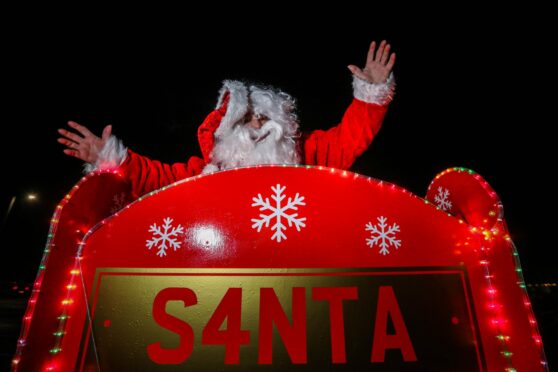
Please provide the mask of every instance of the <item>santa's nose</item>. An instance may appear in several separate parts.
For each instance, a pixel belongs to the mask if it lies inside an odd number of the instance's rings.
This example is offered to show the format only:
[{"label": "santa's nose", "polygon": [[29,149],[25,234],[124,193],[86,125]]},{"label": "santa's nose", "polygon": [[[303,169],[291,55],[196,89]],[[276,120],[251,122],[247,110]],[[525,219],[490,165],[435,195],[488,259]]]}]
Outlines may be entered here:
[{"label": "santa's nose", "polygon": [[266,117],[257,115],[252,115],[248,123],[247,124],[251,127],[256,129],[260,129],[263,125],[268,119]]}]

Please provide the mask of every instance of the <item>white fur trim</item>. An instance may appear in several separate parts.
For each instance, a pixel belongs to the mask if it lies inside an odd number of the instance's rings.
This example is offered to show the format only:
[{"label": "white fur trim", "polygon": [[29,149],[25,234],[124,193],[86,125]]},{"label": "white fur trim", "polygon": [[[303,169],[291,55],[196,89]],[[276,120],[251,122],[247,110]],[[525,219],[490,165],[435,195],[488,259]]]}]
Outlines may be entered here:
[{"label": "white fur trim", "polygon": [[248,109],[248,90],[244,83],[239,81],[225,80],[219,94],[219,98],[217,108],[218,108],[222,105],[224,96],[227,91],[231,94],[230,95],[226,113],[214,134],[216,138],[227,135],[232,130],[233,126],[245,116]]},{"label": "white fur trim", "polygon": [[119,167],[123,163],[127,156],[127,149],[120,140],[113,135],[111,135],[99,153],[97,160],[94,164],[90,163],[86,163],[84,167],[84,172],[89,173],[96,170],[113,170]]},{"label": "white fur trim", "polygon": [[211,163],[208,163],[203,169],[201,173],[201,174],[205,174],[212,173],[219,171],[219,167]]},{"label": "white fur trim", "polygon": [[376,103],[382,105],[388,104],[393,98],[395,88],[395,84],[393,74],[391,74],[385,83],[374,84],[361,79],[353,75],[353,93],[355,98],[368,103]]}]

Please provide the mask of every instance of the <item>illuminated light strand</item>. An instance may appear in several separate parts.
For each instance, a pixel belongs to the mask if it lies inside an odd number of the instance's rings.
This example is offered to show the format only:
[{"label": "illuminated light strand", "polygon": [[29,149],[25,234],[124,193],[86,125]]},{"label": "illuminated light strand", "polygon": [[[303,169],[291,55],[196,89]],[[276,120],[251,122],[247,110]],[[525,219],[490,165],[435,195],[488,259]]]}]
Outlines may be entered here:
[{"label": "illuminated light strand", "polygon": [[[531,338],[536,345],[539,346],[540,358],[540,363],[546,367],[546,359],[542,345],[542,339],[538,330],[536,321],[526,289],[526,285],[523,276],[523,272],[520,266],[517,250],[508,235],[504,235],[503,239],[511,243],[513,251],[512,257],[514,258],[515,268],[514,270],[518,278],[517,285],[523,292],[523,302],[529,315],[528,320],[531,326],[532,334]],[[511,363],[513,353],[508,350],[508,344],[511,338],[502,332],[507,323],[507,319],[497,316],[490,320],[491,325],[499,329],[500,334],[497,337],[503,349],[500,354]],[[487,292],[492,301],[488,305],[495,315],[502,314],[503,306],[495,302],[497,293],[493,285],[492,280],[494,276],[488,273],[489,261],[482,260],[478,262],[485,270],[485,278],[488,281]],[[514,371],[516,369],[511,366],[505,370]]]},{"label": "illuminated light strand", "polygon": [[[51,350],[51,354],[56,355],[62,351],[61,345],[63,341],[63,337],[66,333],[65,329],[67,324],[67,320],[71,318],[68,314],[69,309],[74,302],[72,295],[77,286],[75,283],[76,277],[82,272],[79,268],[82,257],[80,255],[82,248],[85,243],[85,237],[92,233],[91,228],[79,242],[78,247],[78,254],[74,258],[74,267],[69,271],[70,277],[69,282],[65,285],[66,293],[64,300],[62,300],[63,309],[63,313],[57,317],[59,324],[56,332],[52,333],[55,337],[55,346],[49,350]],[[52,360],[46,370],[50,371],[58,368],[58,362]],[[85,176],[78,185],[89,178],[98,174],[108,172],[101,171]],[[95,226],[103,226],[106,220],[112,218],[110,215],[109,217],[104,219]],[[115,171],[111,171],[110,173],[120,175]],[[124,209],[130,208],[130,204],[128,204]],[[80,229],[77,233],[83,233]],[[119,211],[113,215],[118,215]],[[92,230],[96,230],[94,227]]]},{"label": "illuminated light strand", "polygon": [[[108,172],[106,171],[95,171],[81,178],[64,197],[56,207],[50,222],[49,230],[47,234],[47,240],[39,266],[38,270],[24,316],[15,354],[12,360],[13,371],[17,371],[18,366],[20,362],[24,347],[27,345],[27,339],[29,335],[30,328],[39,294],[41,293],[41,288],[48,260],[53,247],[55,247],[54,239],[62,211],[77,190],[79,190],[80,186],[91,178],[106,173],[110,173],[120,175],[115,171]],[[59,329],[56,333],[62,332],[62,336],[65,333],[64,329],[60,330],[60,324],[68,319],[68,315],[64,314],[56,318],[59,320]],[[47,371],[52,371],[58,368],[58,363],[51,362],[43,369]],[[49,349],[52,350],[57,350],[57,347]],[[59,339],[63,337],[55,337]]]},{"label": "illuminated light strand", "polygon": [[[257,168],[276,168],[280,167],[285,168],[293,168],[314,169],[326,171],[333,174],[337,174],[341,176],[352,172],[324,166],[300,165],[288,165],[282,164],[280,165],[264,165],[245,167],[236,167],[222,171],[218,171],[206,174],[202,174],[180,180],[171,184],[143,195],[131,202],[119,211],[100,222],[102,224],[117,215],[121,212],[142,201],[146,198],[166,190],[180,185],[183,183],[189,182],[214,175],[214,174],[231,171],[236,171]],[[356,178],[365,180],[370,183],[373,182],[379,186],[388,185],[393,189],[409,195],[414,198],[424,201],[428,203],[428,201],[412,193],[408,190],[395,184],[391,184],[375,178],[354,173],[354,177]],[[92,233],[89,229],[88,234]]]},{"label": "illuminated light strand", "polygon": [[[498,198],[496,193],[482,177],[472,171],[461,168],[453,168],[444,171],[435,177],[436,180],[452,171],[465,172],[473,174],[475,179],[481,184],[491,198],[496,200],[496,208],[488,211],[486,218],[483,218],[482,223],[486,226],[490,220],[488,217],[492,218],[496,217],[497,221],[495,225],[502,225],[503,221],[503,207]],[[496,315],[502,314],[503,308],[496,300],[497,293],[492,284],[493,275],[489,273],[489,264],[488,260],[481,260],[480,265],[485,271],[485,278],[488,282],[487,289],[487,294],[489,298],[488,308]],[[526,292],[526,287],[522,275],[522,271],[519,264],[517,251],[514,249],[512,255],[516,263],[515,271],[519,278],[518,283],[519,288],[524,291],[524,304],[528,309],[529,313],[532,313],[531,303]],[[501,355],[503,356],[511,363],[511,358],[513,354],[507,349],[507,344],[510,340],[508,336],[502,333],[496,337],[505,349],[501,351]],[[496,236],[500,234],[500,229],[496,228],[490,229],[480,229],[485,241],[492,242]],[[542,345],[542,340],[536,328],[536,321],[534,315],[529,318],[533,333],[533,341],[537,344]],[[497,316],[490,319],[490,322],[498,328],[502,328],[506,323],[506,319]],[[546,365],[544,351],[541,346],[541,364]],[[502,239],[513,244],[510,236],[506,233]],[[486,255],[490,249],[481,249],[482,255]],[[428,190],[427,195],[431,190],[431,188],[437,186],[433,181]],[[517,371],[511,365],[505,371]],[[476,232],[476,229],[471,229],[472,233]]]},{"label": "illuminated light strand", "polygon": [[[494,328],[497,333],[495,337],[499,342],[501,355],[505,357],[506,362],[509,366],[505,370],[515,370],[512,363],[511,353],[509,350],[509,346],[510,336],[504,332],[508,322],[503,315],[504,308],[498,300],[498,292],[493,282],[494,276],[490,271],[490,263],[488,259],[483,258],[478,262],[484,273],[484,277],[486,280],[486,294],[488,298],[487,308],[492,315],[489,321],[490,325]],[[489,253],[485,250],[481,250],[482,255],[486,256]]]},{"label": "illuminated light strand", "polygon": [[15,371],[21,359],[23,349],[27,344],[27,339],[30,328],[30,324],[33,318],[35,308],[39,294],[41,291],[41,287],[44,276],[44,272],[51,248],[53,245],[53,239],[62,209],[69,199],[70,198],[64,198],[60,204],[56,207],[49,229],[45,246],[37,275],[33,284],[33,290],[31,294],[23,320],[22,328],[20,332],[20,336],[17,343],[16,353],[13,359],[14,369]]},{"label": "illuminated light strand", "polygon": [[69,272],[69,280],[66,286],[66,293],[64,298],[61,302],[63,307],[63,311],[61,315],[56,318],[59,320],[57,331],[52,334],[55,336],[55,343],[54,347],[49,350],[52,355],[58,355],[62,350],[61,346],[62,346],[63,339],[66,334],[66,329],[67,322],[70,317],[68,316],[68,312],[70,308],[74,303],[74,291],[77,287],[76,282],[78,276],[81,272],[79,268],[79,257],[75,257],[74,262],[74,266]]},{"label": "illuminated light strand", "polygon": [[524,280],[523,273],[516,246],[511,239],[507,241],[509,241],[511,249],[513,253],[512,256],[514,260],[515,268],[515,272],[518,279],[518,285],[522,291],[523,299],[523,303],[529,315],[529,323],[531,327],[531,338],[535,344],[539,347],[539,356],[541,365],[547,367],[546,358],[544,351],[543,345],[542,338],[539,331],[536,319],[527,291],[527,287]]}]

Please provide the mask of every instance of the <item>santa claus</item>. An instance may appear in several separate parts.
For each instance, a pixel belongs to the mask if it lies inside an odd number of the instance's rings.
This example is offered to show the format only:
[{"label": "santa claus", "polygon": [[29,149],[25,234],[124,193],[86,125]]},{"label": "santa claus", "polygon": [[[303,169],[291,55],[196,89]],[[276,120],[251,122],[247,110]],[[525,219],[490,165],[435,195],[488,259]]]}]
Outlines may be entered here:
[{"label": "santa claus", "polygon": [[347,66],[353,75],[354,98],[338,125],[328,130],[318,130],[308,133],[300,132],[298,120],[295,111],[295,101],[290,95],[274,88],[247,84],[239,81],[225,81],[220,92],[217,107],[204,121],[198,130],[198,137],[203,157],[192,156],[186,163],[165,164],[151,160],[128,149],[115,136],[111,135],[112,128],[109,124],[104,129],[101,137],[96,136],[85,127],[70,120],[69,125],[80,134],[63,129],[58,129],[62,137],[57,140],[66,146],[64,153],[87,162],[85,170],[89,172],[98,169],[109,169],[116,170],[130,181],[134,195],[139,196],[184,178],[238,167],[267,164],[308,165],[320,165],[344,169],[348,169],[358,157],[365,151],[380,128],[389,103],[393,97],[394,83],[391,72],[395,61],[395,54],[390,52],[390,45],[383,41],[378,46],[372,41],[368,52],[366,66],[362,69],[354,65]]}]

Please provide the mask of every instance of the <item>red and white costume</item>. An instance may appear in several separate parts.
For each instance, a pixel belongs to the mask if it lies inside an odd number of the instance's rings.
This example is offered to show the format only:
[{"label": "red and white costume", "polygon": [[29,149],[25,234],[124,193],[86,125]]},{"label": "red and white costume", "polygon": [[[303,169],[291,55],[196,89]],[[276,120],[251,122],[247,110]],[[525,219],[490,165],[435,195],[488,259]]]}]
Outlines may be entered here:
[{"label": "red and white costume", "polygon": [[[211,154],[216,139],[225,135],[232,126],[244,117],[247,111],[251,87],[236,81],[225,81],[216,109],[210,113],[198,129],[198,138],[203,157],[192,156],[184,163],[166,164],[150,159],[125,148],[119,140],[113,136],[109,139],[100,154],[96,164],[88,164],[85,170],[104,169],[115,169],[131,183],[132,193],[137,197],[185,178],[200,174],[211,161]],[[368,147],[379,130],[394,92],[393,78],[391,76],[385,84],[372,84],[353,77],[354,98],[339,124],[327,130],[318,130],[308,133],[303,133],[297,137],[299,153],[297,157],[303,165],[318,165],[348,170],[354,162]],[[218,166],[211,170],[220,170]]]}]

